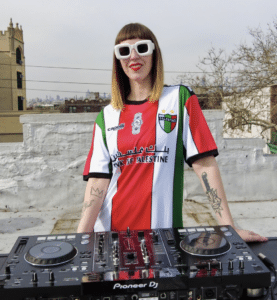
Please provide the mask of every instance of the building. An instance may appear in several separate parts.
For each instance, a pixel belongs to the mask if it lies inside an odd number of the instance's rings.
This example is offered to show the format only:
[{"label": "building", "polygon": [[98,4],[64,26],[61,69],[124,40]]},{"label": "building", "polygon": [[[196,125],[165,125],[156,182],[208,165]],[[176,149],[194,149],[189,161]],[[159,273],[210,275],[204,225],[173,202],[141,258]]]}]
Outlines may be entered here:
[{"label": "building", "polygon": [[99,98],[99,93],[94,93],[98,96],[93,100],[86,99],[82,100],[74,100],[76,99],[65,100],[65,104],[63,109],[62,112],[67,113],[73,113],[92,112],[100,112],[102,108],[103,108],[110,103],[110,99],[102,100],[104,99]]},{"label": "building", "polygon": [[23,139],[23,133],[22,125],[19,121],[20,114],[26,113],[26,96],[25,73],[25,61],[24,50],[23,31],[21,25],[19,29],[18,22],[14,28],[11,18],[9,26],[4,33],[0,30],[0,142],[21,142]]},{"label": "building", "polygon": [[93,100],[98,100],[99,98],[99,92],[89,92],[89,90],[86,94],[86,99]]},{"label": "building", "polygon": [[26,110],[26,96],[25,73],[25,59],[24,52],[23,31],[21,25],[19,29],[17,22],[16,27],[13,27],[12,19],[11,18],[9,26],[5,32],[0,31],[0,66],[1,64],[0,73],[0,86],[1,90],[0,97],[0,112],[7,111],[14,112],[19,111]]}]

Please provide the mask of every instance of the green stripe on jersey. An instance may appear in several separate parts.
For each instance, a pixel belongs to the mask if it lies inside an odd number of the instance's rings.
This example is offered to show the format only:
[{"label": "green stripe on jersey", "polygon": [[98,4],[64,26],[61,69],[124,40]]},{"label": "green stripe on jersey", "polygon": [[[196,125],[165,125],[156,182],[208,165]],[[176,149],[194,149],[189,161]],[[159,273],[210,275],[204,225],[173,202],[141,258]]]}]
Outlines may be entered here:
[{"label": "green stripe on jersey", "polygon": [[183,227],[183,216],[182,212],[183,200],[184,176],[184,163],[183,140],[183,129],[184,107],[187,99],[191,96],[187,88],[183,86],[180,86],[179,95],[179,112],[178,129],[177,142],[176,151],[174,179],[173,203],[173,228],[179,227]]},{"label": "green stripe on jersey", "polygon": [[101,111],[98,115],[95,122],[96,122],[101,129],[103,138],[103,141],[107,149],[106,133],[105,128],[104,113],[102,109]]},{"label": "green stripe on jersey", "polygon": [[[95,122],[100,128],[102,132],[103,141],[106,148],[108,149],[106,137],[105,123],[104,116],[104,110],[102,109],[100,113],[98,115]],[[109,170],[111,174],[112,172],[112,165],[110,161],[109,166]]]}]

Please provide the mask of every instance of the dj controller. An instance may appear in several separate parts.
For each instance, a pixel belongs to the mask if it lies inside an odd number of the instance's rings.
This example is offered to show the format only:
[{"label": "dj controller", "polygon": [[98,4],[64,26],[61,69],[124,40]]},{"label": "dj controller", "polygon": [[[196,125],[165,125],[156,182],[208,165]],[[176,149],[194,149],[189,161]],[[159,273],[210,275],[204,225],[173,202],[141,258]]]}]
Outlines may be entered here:
[{"label": "dj controller", "polygon": [[0,300],[7,300],[109,300],[188,300],[239,299],[261,299],[271,284],[271,275],[269,270],[243,240],[238,235],[231,226],[174,228],[149,230],[130,230],[115,232],[102,232],[79,234],[25,236],[19,237],[11,251],[0,265]]}]

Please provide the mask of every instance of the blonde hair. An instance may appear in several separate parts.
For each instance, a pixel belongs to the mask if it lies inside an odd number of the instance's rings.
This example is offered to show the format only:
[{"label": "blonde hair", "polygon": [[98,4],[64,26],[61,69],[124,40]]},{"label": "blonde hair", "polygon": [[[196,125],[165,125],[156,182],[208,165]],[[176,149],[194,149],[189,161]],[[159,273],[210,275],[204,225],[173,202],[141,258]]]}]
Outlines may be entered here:
[{"label": "blonde hair", "polygon": [[[152,91],[150,96],[149,101],[153,102],[159,100],[162,93],[164,82],[164,74],[162,57],[160,49],[156,38],[152,31],[145,26],[141,24],[137,23],[131,23],[124,26],[120,31],[117,36],[115,42],[115,46],[125,40],[138,38],[151,40],[155,45],[155,49],[153,52],[153,64],[151,72],[152,74]],[[116,58],[114,53],[113,58],[112,83],[112,94],[111,105],[116,109],[123,109],[125,100],[130,92],[130,88],[129,79],[124,72],[121,66],[120,61]]]}]

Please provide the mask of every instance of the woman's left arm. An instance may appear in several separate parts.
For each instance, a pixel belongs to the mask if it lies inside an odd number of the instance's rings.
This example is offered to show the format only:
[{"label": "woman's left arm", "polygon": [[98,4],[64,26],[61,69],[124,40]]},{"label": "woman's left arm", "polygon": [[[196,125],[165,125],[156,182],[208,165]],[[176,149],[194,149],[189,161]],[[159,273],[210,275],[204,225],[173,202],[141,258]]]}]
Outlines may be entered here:
[{"label": "woman's left arm", "polygon": [[248,242],[255,241],[263,242],[268,240],[266,238],[261,236],[251,231],[239,229],[235,227],[228,204],[222,181],[219,169],[216,161],[213,155],[208,157],[202,158],[194,162],[192,166],[195,172],[199,178],[210,203],[215,213],[218,220],[218,225],[231,225],[235,229],[242,239]]}]

